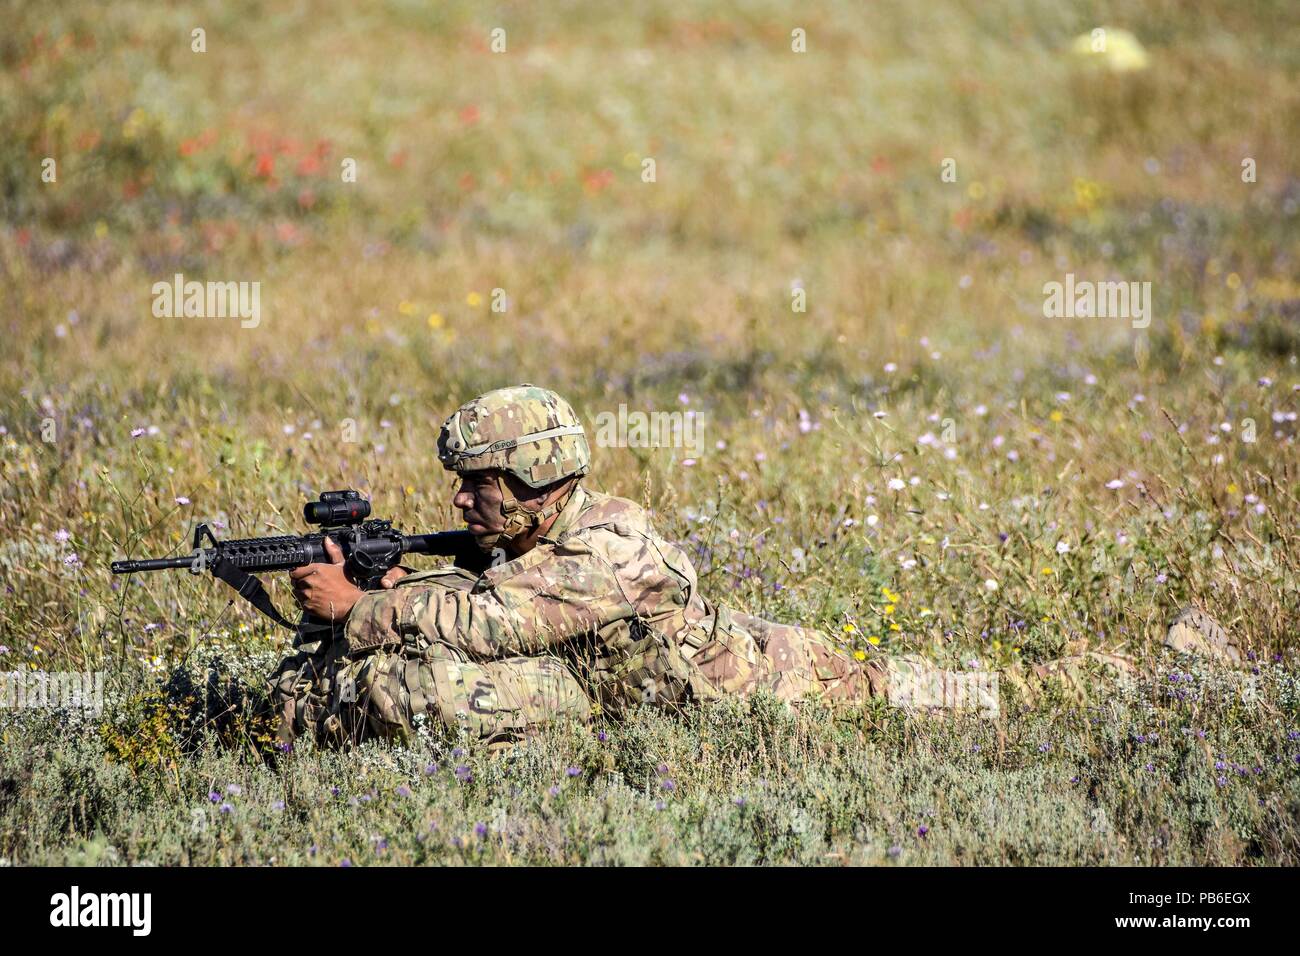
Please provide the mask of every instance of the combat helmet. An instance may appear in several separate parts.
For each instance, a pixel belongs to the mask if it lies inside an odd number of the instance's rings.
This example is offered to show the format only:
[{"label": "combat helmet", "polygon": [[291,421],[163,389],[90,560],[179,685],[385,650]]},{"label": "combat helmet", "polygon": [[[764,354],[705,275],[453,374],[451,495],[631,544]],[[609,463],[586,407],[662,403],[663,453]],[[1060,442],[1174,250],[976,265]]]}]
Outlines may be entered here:
[{"label": "combat helmet", "polygon": [[[569,403],[552,391],[528,383],[487,392],[461,406],[443,425],[438,440],[438,456],[445,469],[459,473],[490,470],[512,474],[530,488],[538,489],[565,478],[585,476],[590,466],[590,451],[582,423]],[[542,511],[534,512],[522,507],[504,482],[499,482],[506,521],[502,534],[480,536],[476,541],[483,549],[490,549],[499,541],[526,533],[560,510],[568,500],[568,495]]]}]

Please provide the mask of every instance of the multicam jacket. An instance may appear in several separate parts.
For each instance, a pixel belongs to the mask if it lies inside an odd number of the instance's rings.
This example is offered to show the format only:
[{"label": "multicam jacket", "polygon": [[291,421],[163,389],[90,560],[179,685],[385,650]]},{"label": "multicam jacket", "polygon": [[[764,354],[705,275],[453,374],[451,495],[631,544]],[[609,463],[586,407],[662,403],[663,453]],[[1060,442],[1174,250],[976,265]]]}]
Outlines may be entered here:
[{"label": "multicam jacket", "polygon": [[614,713],[639,702],[670,704],[765,688],[792,702],[818,696],[862,699],[870,694],[866,669],[822,634],[807,629],[771,623],[712,604],[698,593],[696,571],[682,549],[657,535],[643,509],[631,501],[588,491],[579,486],[548,532],[529,553],[478,574],[451,566],[404,577],[394,589],[364,594],[351,611],[343,634],[351,655],[384,648],[424,657],[430,645],[446,645],[474,661],[543,654],[562,657],[588,685],[595,701]]}]

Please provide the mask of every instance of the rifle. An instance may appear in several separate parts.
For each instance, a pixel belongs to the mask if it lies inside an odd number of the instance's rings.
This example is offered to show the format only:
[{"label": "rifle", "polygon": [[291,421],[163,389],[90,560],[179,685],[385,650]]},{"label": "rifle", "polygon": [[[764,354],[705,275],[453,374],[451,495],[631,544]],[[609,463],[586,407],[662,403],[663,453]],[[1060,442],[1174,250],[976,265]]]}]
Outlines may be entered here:
[{"label": "rifle", "polygon": [[322,526],[320,531],[298,536],[291,535],[218,541],[206,523],[195,528],[191,555],[116,561],[111,564],[112,574],[125,574],[184,568],[197,575],[206,570],[235,589],[239,595],[276,623],[293,630],[295,626],[278,612],[261,582],[252,574],[289,570],[309,564],[330,562],[323,540],[329,535],[343,552],[345,573],[364,590],[378,589],[385,573],[398,564],[403,554],[421,554],[454,557],[459,565],[482,570],[488,560],[467,530],[404,535],[387,520],[369,519],[370,502],[354,490],[323,492],[318,500],[305,503],[303,516],[308,523]]}]

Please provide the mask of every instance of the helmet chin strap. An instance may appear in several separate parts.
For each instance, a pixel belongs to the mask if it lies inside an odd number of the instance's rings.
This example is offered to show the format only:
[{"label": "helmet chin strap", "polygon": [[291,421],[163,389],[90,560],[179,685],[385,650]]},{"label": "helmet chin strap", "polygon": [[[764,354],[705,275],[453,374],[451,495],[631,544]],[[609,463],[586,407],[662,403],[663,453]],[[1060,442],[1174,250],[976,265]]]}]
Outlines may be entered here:
[{"label": "helmet chin strap", "polygon": [[503,531],[475,537],[475,543],[481,551],[490,552],[501,542],[507,542],[528,534],[562,510],[570,499],[577,485],[575,480],[567,492],[549,506],[539,511],[533,511],[521,505],[499,474],[496,480],[502,496],[502,512],[505,518]]}]

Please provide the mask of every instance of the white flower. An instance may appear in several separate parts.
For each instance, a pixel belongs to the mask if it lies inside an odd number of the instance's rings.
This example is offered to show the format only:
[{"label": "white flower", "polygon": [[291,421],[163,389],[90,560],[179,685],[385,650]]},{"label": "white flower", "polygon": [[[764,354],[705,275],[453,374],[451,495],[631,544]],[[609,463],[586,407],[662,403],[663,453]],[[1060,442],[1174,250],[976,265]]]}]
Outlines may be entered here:
[{"label": "white flower", "polygon": [[884,371],[891,374],[897,370],[897,365],[893,362],[889,362],[884,365]]},{"label": "white flower", "polygon": [[866,524],[870,527],[874,527],[878,524],[879,520],[878,515],[874,514],[869,514],[866,519]]},{"label": "white flower", "polygon": [[990,578],[985,580],[984,585],[985,589],[991,592],[998,590],[999,585],[995,580]]},{"label": "white flower", "polygon": [[174,500],[177,505],[184,506],[191,504],[189,497],[181,496],[177,496]]},{"label": "white flower", "polygon": [[1056,545],[1056,553],[1063,555],[1070,551],[1070,546],[1067,541],[1061,540]]},{"label": "white flower", "polygon": [[902,479],[896,478],[891,478],[888,483],[888,488],[893,491],[900,491],[905,489],[906,484]]},{"label": "white flower", "polygon": [[1106,483],[1106,487],[1112,490],[1116,490],[1124,486],[1124,482],[1120,479],[1116,478],[1111,480]]}]

